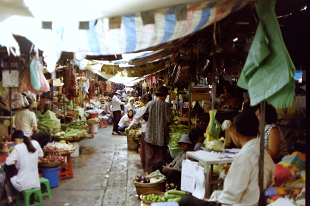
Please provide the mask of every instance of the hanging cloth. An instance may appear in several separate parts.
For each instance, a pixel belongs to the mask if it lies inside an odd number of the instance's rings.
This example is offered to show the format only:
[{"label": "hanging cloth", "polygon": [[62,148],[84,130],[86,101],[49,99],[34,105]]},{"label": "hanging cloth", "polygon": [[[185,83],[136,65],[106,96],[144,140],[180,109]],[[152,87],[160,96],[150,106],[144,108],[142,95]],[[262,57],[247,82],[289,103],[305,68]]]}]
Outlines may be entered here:
[{"label": "hanging cloth", "polygon": [[265,100],[277,108],[286,108],[291,106],[295,92],[294,76],[296,70],[290,57],[283,40],[277,17],[275,13],[275,8],[276,0],[263,0],[255,3],[255,7],[260,20],[258,26],[253,42],[243,69],[238,82],[238,86],[247,90],[248,90],[250,98],[251,106],[256,105]]}]

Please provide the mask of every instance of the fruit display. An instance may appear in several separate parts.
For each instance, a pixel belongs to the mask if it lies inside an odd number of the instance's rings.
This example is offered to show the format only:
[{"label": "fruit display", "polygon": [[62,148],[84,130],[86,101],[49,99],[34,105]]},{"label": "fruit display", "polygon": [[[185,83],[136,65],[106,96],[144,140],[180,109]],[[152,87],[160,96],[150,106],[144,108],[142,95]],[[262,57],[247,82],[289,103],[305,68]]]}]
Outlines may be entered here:
[{"label": "fruit display", "polygon": [[165,188],[168,190],[179,190],[180,188],[180,186],[176,184],[172,183],[166,183]]},{"label": "fruit display", "polygon": [[165,197],[157,194],[149,194],[147,195],[142,195],[141,199],[146,200],[152,202],[166,202],[166,199],[164,198]]}]

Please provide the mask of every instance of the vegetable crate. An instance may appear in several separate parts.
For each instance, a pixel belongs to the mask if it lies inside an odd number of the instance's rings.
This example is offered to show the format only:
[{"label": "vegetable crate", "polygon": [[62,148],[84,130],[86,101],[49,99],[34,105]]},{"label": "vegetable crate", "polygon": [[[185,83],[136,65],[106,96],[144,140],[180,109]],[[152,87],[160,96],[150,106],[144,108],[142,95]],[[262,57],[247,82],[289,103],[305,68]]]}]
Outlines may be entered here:
[{"label": "vegetable crate", "polygon": [[183,150],[181,148],[177,148],[175,149],[171,148],[168,146],[171,157],[174,158]]}]

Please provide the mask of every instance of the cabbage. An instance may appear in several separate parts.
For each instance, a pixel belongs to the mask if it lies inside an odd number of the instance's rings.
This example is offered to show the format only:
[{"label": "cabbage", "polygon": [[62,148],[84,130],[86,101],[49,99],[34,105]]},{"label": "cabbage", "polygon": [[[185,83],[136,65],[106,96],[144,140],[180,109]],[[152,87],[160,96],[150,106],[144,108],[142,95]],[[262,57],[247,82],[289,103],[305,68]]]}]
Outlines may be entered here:
[{"label": "cabbage", "polygon": [[175,125],[173,126],[172,126],[170,135],[171,137],[169,143],[169,147],[173,149],[181,148],[179,147],[181,146],[177,143],[180,141],[182,135],[184,134],[188,134],[188,127],[184,125]]}]

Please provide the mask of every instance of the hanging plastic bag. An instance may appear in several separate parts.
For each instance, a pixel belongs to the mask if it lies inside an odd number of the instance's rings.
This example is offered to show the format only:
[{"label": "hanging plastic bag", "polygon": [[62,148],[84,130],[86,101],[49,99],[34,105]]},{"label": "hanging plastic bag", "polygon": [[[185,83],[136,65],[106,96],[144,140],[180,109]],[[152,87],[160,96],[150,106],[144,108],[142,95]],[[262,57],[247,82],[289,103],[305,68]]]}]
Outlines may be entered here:
[{"label": "hanging plastic bag", "polygon": [[209,124],[206,132],[207,138],[206,144],[205,146],[207,149],[208,142],[215,140],[217,140],[219,138],[219,134],[221,130],[221,125],[215,118],[215,117],[217,110],[211,110],[209,111],[210,119]]},{"label": "hanging plastic bag", "polygon": [[50,91],[50,87],[49,84],[46,79],[43,73],[39,68],[40,68],[40,63],[39,61],[35,61],[37,62],[37,69],[39,74],[40,80],[40,82],[41,86],[39,91],[42,92],[46,92]]},{"label": "hanging plastic bag", "polygon": [[35,59],[32,59],[30,56],[30,79],[31,85],[34,90],[39,91],[41,87],[39,72],[37,68],[37,64]]},{"label": "hanging plastic bag", "polygon": [[29,91],[28,85],[30,82],[30,69],[28,67],[24,67],[24,70],[21,72],[20,77],[20,83],[18,89],[19,92],[21,93]]}]

